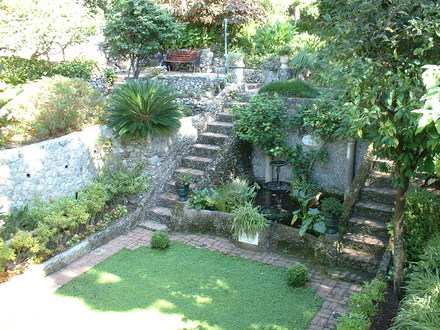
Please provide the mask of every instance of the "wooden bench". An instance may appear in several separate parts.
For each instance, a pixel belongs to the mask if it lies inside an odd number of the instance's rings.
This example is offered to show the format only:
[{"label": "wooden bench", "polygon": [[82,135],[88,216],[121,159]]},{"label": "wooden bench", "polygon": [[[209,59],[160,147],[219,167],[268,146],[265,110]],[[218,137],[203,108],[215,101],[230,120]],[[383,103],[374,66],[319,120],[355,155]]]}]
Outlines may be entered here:
[{"label": "wooden bench", "polygon": [[196,68],[199,64],[200,56],[200,51],[190,50],[172,50],[167,53],[166,57],[163,61],[165,64],[168,70],[171,71],[172,67],[171,63],[189,63],[193,65],[193,72],[195,72]]}]

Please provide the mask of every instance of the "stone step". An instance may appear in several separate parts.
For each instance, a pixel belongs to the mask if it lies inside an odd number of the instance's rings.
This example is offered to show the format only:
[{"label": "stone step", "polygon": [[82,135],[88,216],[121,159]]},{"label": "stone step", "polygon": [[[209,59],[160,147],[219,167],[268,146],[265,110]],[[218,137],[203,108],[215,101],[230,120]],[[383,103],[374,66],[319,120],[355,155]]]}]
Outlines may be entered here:
[{"label": "stone step", "polygon": [[245,91],[259,90],[259,88],[264,84],[260,83],[248,83],[244,84],[244,87]]},{"label": "stone step", "polygon": [[229,137],[229,136],[224,134],[218,133],[209,132],[205,132],[200,134],[197,142],[199,143],[206,144],[210,144],[220,146],[222,146]]},{"label": "stone step", "polygon": [[158,204],[163,208],[167,208],[172,209],[173,205],[178,199],[178,195],[173,193],[164,193],[159,196],[159,199]]},{"label": "stone step", "polygon": [[182,166],[190,168],[192,168],[200,170],[204,170],[213,162],[212,158],[196,156],[187,156],[182,158]]},{"label": "stone step", "polygon": [[339,255],[338,264],[339,265],[371,274],[375,274],[379,267],[381,258],[371,253],[356,250],[348,248],[342,248]]},{"label": "stone step", "polygon": [[371,186],[367,187],[363,187],[361,191],[360,200],[367,201],[375,202],[376,203],[387,204],[393,206],[395,202],[396,198],[396,190],[387,188],[384,188]]},{"label": "stone step", "polygon": [[389,173],[385,173],[378,171],[373,171],[375,170],[371,171],[365,183],[365,186],[370,187],[375,187],[392,189],[394,187],[391,178],[391,174]]},{"label": "stone step", "polygon": [[[170,229],[165,223],[161,223],[156,221],[149,220],[145,220],[138,223],[138,227],[144,228],[153,231],[162,231],[166,232],[170,230]],[[153,209],[152,212],[155,212],[155,209]],[[171,215],[171,210],[169,210],[170,212],[170,217]]]},{"label": "stone step", "polygon": [[353,217],[348,220],[348,229],[350,232],[354,232],[362,234],[366,234],[375,237],[379,237],[388,238],[388,233],[387,224],[382,221],[359,217]]},{"label": "stone step", "polygon": [[207,128],[207,130],[208,132],[217,133],[228,135],[231,131],[234,123],[228,122],[215,121],[213,122],[208,123]]},{"label": "stone step", "polygon": [[182,167],[175,170],[175,174],[182,173],[189,173],[194,175],[195,176],[195,180],[197,181],[202,178],[205,174],[205,171],[200,170],[192,168],[191,168]]},{"label": "stone step", "polygon": [[353,214],[354,217],[361,217],[388,222],[392,219],[393,215],[393,207],[389,205],[372,202],[359,201],[355,203]]},{"label": "stone step", "polygon": [[225,122],[232,123],[233,121],[234,116],[231,113],[227,112],[219,112],[221,113],[217,113],[217,120],[221,122]]},{"label": "stone step", "polygon": [[384,253],[388,240],[387,238],[377,237],[372,236],[365,234],[350,233],[346,233],[343,238],[342,241],[344,247],[347,248],[359,251],[370,253],[375,255],[379,255]]},{"label": "stone step", "polygon": [[254,89],[247,91],[238,93],[236,99],[242,102],[248,102],[252,96],[256,95],[258,93],[258,89]]},{"label": "stone step", "polygon": [[234,101],[227,102],[225,105],[226,109],[230,109],[236,107],[244,106],[244,105],[248,104],[248,102],[240,101],[236,100],[232,100]]},{"label": "stone step", "polygon": [[333,279],[343,280],[347,282],[354,283],[362,285],[366,284],[372,280],[376,275],[358,269],[356,270],[350,268],[338,266],[339,267],[335,267],[327,268],[326,271],[327,275]]},{"label": "stone step", "polygon": [[375,171],[385,173],[390,173],[394,171],[395,167],[393,162],[388,160],[382,159],[374,159],[372,165],[372,169]]},{"label": "stone step", "polygon": [[192,154],[196,156],[205,157],[210,157],[215,155],[221,148],[220,146],[209,144],[205,144],[197,143],[193,145],[193,149]]}]

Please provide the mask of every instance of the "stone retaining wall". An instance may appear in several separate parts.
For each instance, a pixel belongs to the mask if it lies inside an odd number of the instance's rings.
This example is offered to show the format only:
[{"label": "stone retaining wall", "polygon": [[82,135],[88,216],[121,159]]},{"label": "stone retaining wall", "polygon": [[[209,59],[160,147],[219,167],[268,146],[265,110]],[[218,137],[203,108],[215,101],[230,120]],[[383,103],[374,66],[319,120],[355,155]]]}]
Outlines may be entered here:
[{"label": "stone retaining wall", "polygon": [[207,74],[175,73],[167,73],[167,74],[158,76],[158,79],[168,84],[172,85],[179,91],[183,93],[188,96],[206,96],[211,97],[217,95],[221,91],[224,86],[224,77],[216,74]]}]

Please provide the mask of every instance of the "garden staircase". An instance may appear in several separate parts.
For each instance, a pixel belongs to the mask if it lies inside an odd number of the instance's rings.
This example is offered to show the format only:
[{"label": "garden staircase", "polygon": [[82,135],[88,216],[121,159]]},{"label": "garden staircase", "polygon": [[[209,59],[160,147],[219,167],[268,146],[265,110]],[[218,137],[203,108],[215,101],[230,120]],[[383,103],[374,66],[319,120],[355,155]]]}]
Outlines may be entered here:
[{"label": "garden staircase", "polygon": [[[168,224],[172,213],[172,206],[178,198],[175,187],[175,177],[181,173],[192,173],[196,178],[196,182],[202,181],[203,177],[206,181],[207,170],[211,167],[215,159],[221,156],[222,147],[227,144],[227,141],[233,138],[232,128],[233,126],[233,115],[227,112],[221,112],[216,115],[216,120],[207,124],[206,130],[200,134],[197,140],[192,146],[190,153],[182,158],[180,167],[174,170],[173,179],[167,183],[158,197],[156,203],[147,213],[147,221],[141,222],[138,226],[154,230],[151,226],[157,226],[157,222],[164,224]],[[191,184],[190,187],[191,190],[195,188],[197,184]]]},{"label": "garden staircase", "polygon": [[388,244],[389,238],[387,227],[388,222],[392,220],[393,212],[393,208],[396,196],[389,173],[382,172],[380,169],[384,165],[392,169],[391,163],[383,160],[375,160],[368,177],[364,185],[361,190],[360,197],[354,206],[352,217],[348,221],[347,228],[347,232],[342,238],[339,259],[339,265],[352,269],[364,272],[371,274],[375,274],[378,270]]}]

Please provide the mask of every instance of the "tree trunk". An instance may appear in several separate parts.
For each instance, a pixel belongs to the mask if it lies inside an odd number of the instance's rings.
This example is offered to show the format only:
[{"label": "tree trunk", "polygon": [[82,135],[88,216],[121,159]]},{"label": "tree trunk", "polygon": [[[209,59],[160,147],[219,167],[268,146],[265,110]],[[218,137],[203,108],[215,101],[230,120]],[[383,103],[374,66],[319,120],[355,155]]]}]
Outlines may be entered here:
[{"label": "tree trunk", "polygon": [[409,185],[409,177],[405,176],[403,183],[397,187],[397,195],[395,208],[393,228],[394,232],[394,270],[395,274],[394,283],[394,290],[398,298],[401,299],[402,297],[403,274],[404,266],[403,228],[404,214],[406,201],[406,197]]}]

